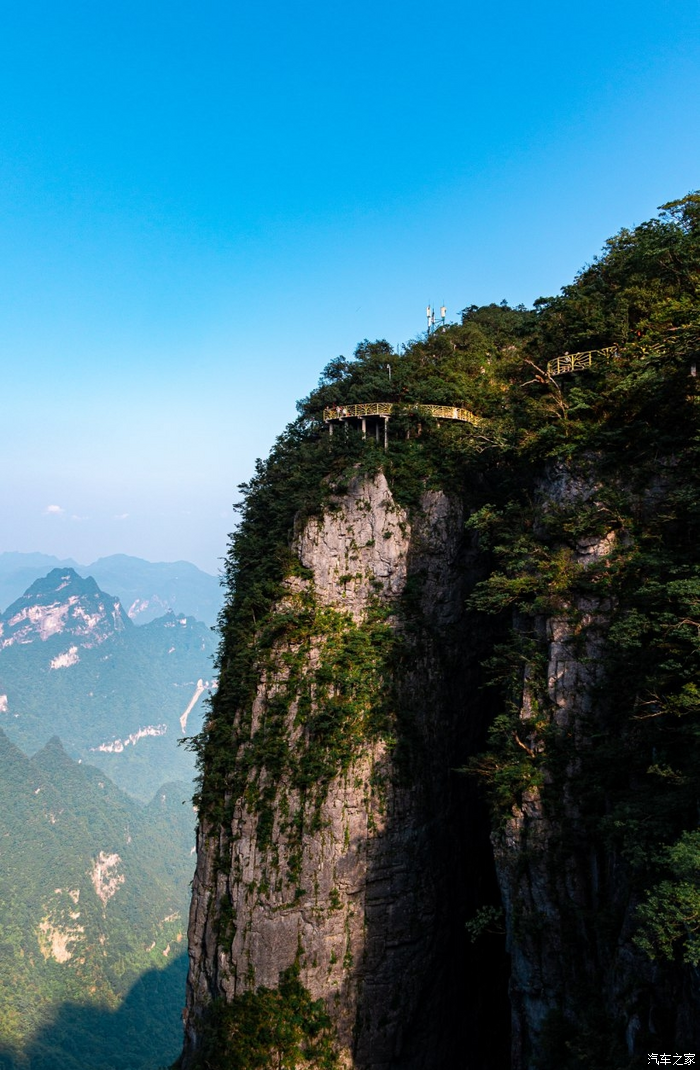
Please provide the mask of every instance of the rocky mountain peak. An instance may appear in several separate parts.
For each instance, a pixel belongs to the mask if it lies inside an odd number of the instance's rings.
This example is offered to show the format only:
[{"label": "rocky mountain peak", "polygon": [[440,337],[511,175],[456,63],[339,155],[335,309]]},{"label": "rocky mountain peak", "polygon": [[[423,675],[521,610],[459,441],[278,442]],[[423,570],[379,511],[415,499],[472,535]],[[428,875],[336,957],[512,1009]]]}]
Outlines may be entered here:
[{"label": "rocky mountain peak", "polygon": [[36,580],[27,591],[0,615],[0,649],[19,643],[28,644],[38,640],[44,642],[56,636],[74,640],[79,646],[90,647],[101,643],[115,634],[133,626],[118,598],[103,592],[92,577],[82,578],[70,567],[54,568],[44,577]]}]

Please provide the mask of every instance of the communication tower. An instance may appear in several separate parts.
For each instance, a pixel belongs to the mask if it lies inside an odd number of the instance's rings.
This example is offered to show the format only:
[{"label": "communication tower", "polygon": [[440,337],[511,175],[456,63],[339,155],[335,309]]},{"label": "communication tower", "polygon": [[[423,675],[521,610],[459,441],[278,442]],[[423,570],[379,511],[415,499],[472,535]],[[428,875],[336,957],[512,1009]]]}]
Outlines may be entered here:
[{"label": "communication tower", "polygon": [[[435,310],[429,303],[426,308],[427,328],[427,333],[430,334],[432,330],[434,330],[436,323]],[[444,303],[440,308],[440,325],[444,330],[446,321],[447,309]]]}]

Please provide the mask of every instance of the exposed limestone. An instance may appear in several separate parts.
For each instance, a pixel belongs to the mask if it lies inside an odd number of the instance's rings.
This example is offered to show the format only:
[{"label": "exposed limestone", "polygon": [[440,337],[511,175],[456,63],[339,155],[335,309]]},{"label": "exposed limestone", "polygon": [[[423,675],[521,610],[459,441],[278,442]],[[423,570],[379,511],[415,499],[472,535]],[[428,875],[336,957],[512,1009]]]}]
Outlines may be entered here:
[{"label": "exposed limestone", "polygon": [[[505,827],[493,835],[494,852],[506,919],[508,947],[511,957],[512,1070],[526,1070],[539,1046],[548,1015],[566,1009],[562,1001],[567,991],[575,1001],[576,975],[586,972],[581,962],[567,962],[564,933],[571,922],[570,907],[577,906],[579,918],[591,901],[587,877],[573,853],[561,845],[561,830],[548,813],[540,786],[523,790],[521,804],[514,806]],[[602,681],[602,646],[610,605],[583,597],[559,615],[539,619],[539,631],[548,651],[544,682],[533,679],[529,665],[524,672],[519,737],[522,746],[540,747],[528,731],[536,711],[547,709],[554,724],[574,740],[580,740],[583,722],[595,707],[594,690]],[[555,471],[540,489],[542,511],[594,500],[598,488],[563,468]],[[612,530],[600,537],[579,540],[572,557],[572,567],[589,567],[604,560],[615,548],[616,534]],[[577,800],[571,796],[560,798],[572,824],[580,818]]]},{"label": "exposed limestone", "polygon": [[[448,692],[439,664],[442,644],[456,641],[450,630],[464,611],[464,592],[454,566],[465,554],[461,513],[457,504],[438,492],[427,493],[413,524],[392,497],[383,474],[370,481],[355,480],[321,519],[312,519],[298,536],[297,553],[312,579],[293,577],[288,581],[289,599],[311,593],[318,604],[345,612],[361,624],[376,601],[396,609],[409,577],[415,578],[431,633],[416,641],[399,688],[402,706],[413,723],[414,774],[402,777],[387,739],[367,740],[346,771],[331,781],[312,829],[304,834],[299,874],[293,878],[295,844],[286,815],[298,812],[302,802],[289,783],[280,781],[270,846],[259,847],[258,814],[245,798],[232,799],[234,814],[231,827],[200,826],[189,935],[191,964],[188,988],[184,1066],[198,1042],[200,1020],[213,996],[233,997],[258,986],[276,987],[281,971],[298,961],[301,981],[314,999],[323,998],[334,1021],[345,1067],[379,1070],[392,1066],[431,1067],[451,1065],[457,1055],[454,1028],[464,1029],[455,1006],[467,1002],[459,987],[445,982],[465,930],[451,931],[448,917],[468,846],[453,838],[449,819],[465,780],[455,774],[464,726],[464,692]],[[283,685],[285,639],[276,650],[277,677],[262,675],[253,707],[253,731],[263,723],[268,703]],[[300,736],[293,703],[288,713],[287,736],[291,747]],[[314,644],[306,659],[309,673],[322,654]]]},{"label": "exposed limestone", "polygon": [[345,610],[359,620],[372,597],[379,595],[395,599],[402,593],[406,580],[410,528],[406,512],[394,502],[384,475],[380,473],[373,482],[354,480],[337,509],[309,522],[301,534],[297,546],[300,562],[313,571],[313,592],[320,603]]},{"label": "exposed limestone", "polygon": [[44,918],[40,924],[37,935],[41,952],[45,959],[53,958],[57,962],[62,964],[68,962],[74,954],[73,946],[85,931],[83,926],[63,927],[52,922],[49,918]]},{"label": "exposed limestone", "polygon": [[116,871],[118,866],[122,861],[120,856],[116,853],[108,853],[102,850],[93,862],[90,873],[90,877],[97,896],[105,908],[108,901],[115,895],[119,888],[125,881],[125,875]]},{"label": "exposed limestone", "polygon": [[54,569],[44,579],[36,581],[20,599],[10,607],[0,628],[0,647],[4,649],[15,644],[28,644],[38,639],[43,643],[60,635],[74,640],[75,644],[52,660],[51,668],[57,669],[77,663],[79,648],[89,649],[100,645],[117,633],[132,625],[118,599],[113,599],[101,592],[92,578],[82,579],[72,569],[62,570]]},{"label": "exposed limestone", "polygon": [[93,752],[116,753],[121,753],[129,745],[135,746],[138,741],[144,738],[164,736],[167,732],[167,724],[159,724],[157,725],[148,725],[133,732],[124,739],[118,739],[90,748]]},{"label": "exposed limestone", "polygon": [[43,642],[52,635],[62,632],[70,609],[78,603],[78,596],[73,596],[63,603],[57,603],[47,606],[31,606],[24,608],[8,621],[8,626],[15,630],[12,638],[5,641],[4,645],[9,645],[13,642],[21,642],[26,641],[26,637],[36,632]]},{"label": "exposed limestone", "polygon": [[80,660],[77,646],[71,646],[67,651],[54,657],[50,662],[50,669],[55,670],[61,668],[66,668],[78,663]]},{"label": "exposed limestone", "polygon": [[[625,866],[612,849],[606,857],[594,839],[576,788],[582,761],[606,722],[605,674],[607,633],[615,606],[607,597],[580,596],[556,615],[541,616],[537,623],[547,655],[544,679],[534,679],[530,666],[525,667],[518,735],[521,745],[539,748],[528,727],[537,713],[546,715],[567,748],[568,764],[557,772],[556,788],[552,793],[553,772],[546,768],[543,785],[524,789],[520,804],[514,806],[505,827],[493,834],[494,854],[505,913],[511,969],[512,1070],[527,1070],[543,1064],[547,1034],[558,1021],[582,1022],[582,992],[596,992],[603,1015],[627,1024],[625,1042],[630,1059],[637,1054],[636,1034],[669,1017],[669,1003],[677,1020],[667,1035],[697,1038],[697,991],[663,993],[658,981],[658,967],[634,945],[636,899]],[[541,487],[542,509],[595,501],[597,487],[560,471]],[[611,530],[602,535],[578,540],[572,556],[572,568],[602,567],[626,534]]]},{"label": "exposed limestone", "polygon": [[[67,963],[76,954],[76,946],[81,940],[85,931],[85,927],[76,923],[80,917],[80,911],[73,910],[59,903],[51,906],[38,925],[36,932],[40,950],[45,960],[52,958],[61,965]],[[66,894],[72,899],[73,903],[77,903],[77,894],[70,890]],[[54,894],[61,895],[63,889],[57,888]]]},{"label": "exposed limestone", "polygon": [[[210,685],[209,681],[205,681],[199,678],[194,693],[187,706],[180,718],[180,725],[183,736],[186,731],[187,720],[192,710],[204,692]],[[171,648],[170,653],[175,648]]]}]

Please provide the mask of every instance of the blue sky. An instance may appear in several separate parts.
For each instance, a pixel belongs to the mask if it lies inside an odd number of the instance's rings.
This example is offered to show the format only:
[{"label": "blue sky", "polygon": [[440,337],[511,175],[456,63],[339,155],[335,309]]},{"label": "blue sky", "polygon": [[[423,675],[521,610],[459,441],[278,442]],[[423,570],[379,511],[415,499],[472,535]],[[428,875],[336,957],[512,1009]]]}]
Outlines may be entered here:
[{"label": "blue sky", "polygon": [[555,292],[596,254],[607,236],[652,216],[658,205],[700,186],[700,5],[617,2],[513,4],[358,2],[249,5],[218,2],[25,2],[5,7],[0,24],[0,350],[3,368],[0,550],[40,550],[85,561],[122,551],[157,560],[188,559],[213,572],[224,552],[237,488],[294,414],[294,401],[313,387],[324,364],[366,337],[402,342],[421,333],[426,302],[447,304],[450,319],[468,304],[503,300],[526,303]]}]

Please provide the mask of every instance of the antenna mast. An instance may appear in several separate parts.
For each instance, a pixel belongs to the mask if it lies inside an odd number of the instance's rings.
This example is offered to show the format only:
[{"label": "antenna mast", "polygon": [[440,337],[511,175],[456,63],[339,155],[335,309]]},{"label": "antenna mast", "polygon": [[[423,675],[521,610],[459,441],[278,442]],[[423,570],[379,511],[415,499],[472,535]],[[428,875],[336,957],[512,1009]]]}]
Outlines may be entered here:
[{"label": "antenna mast", "polygon": [[[435,316],[435,310],[429,303],[426,308],[427,330],[429,336],[433,328],[434,330],[436,321]],[[440,324],[443,329],[445,328],[447,309],[444,303],[440,308]]]}]

